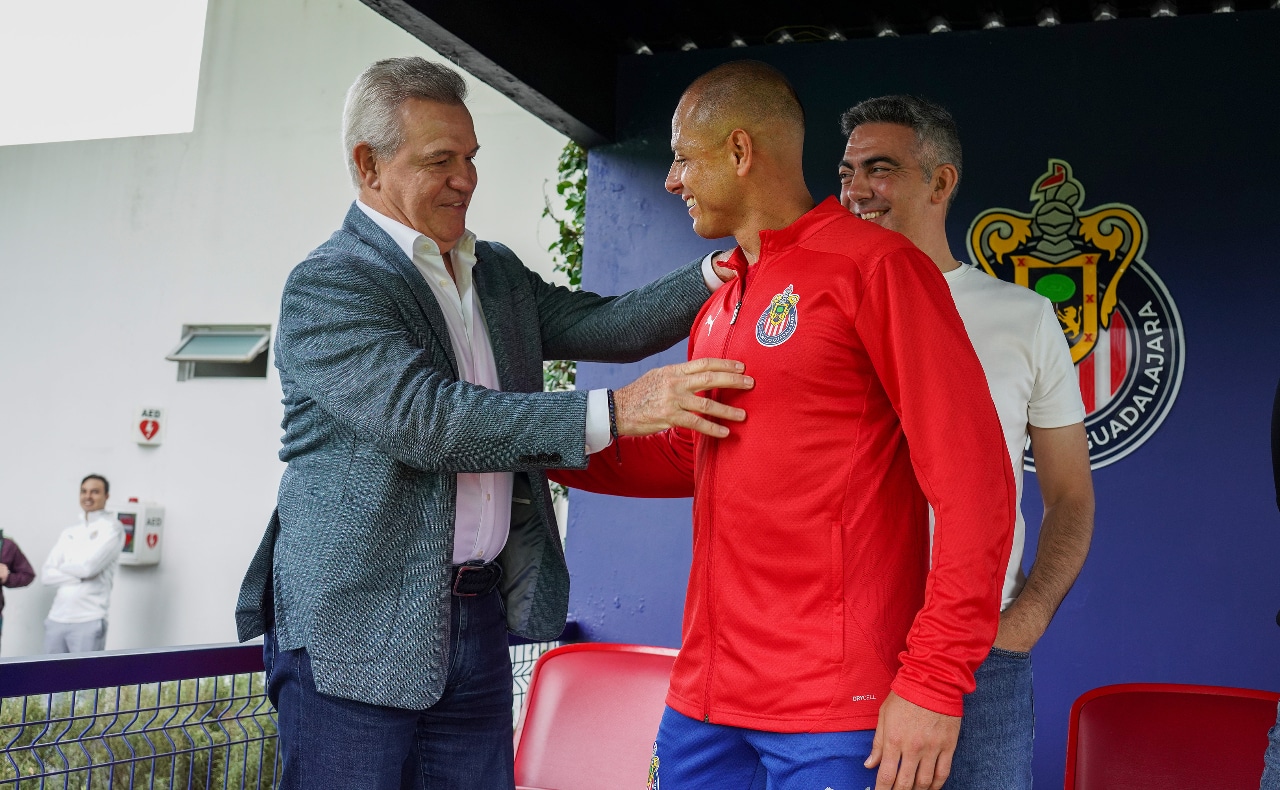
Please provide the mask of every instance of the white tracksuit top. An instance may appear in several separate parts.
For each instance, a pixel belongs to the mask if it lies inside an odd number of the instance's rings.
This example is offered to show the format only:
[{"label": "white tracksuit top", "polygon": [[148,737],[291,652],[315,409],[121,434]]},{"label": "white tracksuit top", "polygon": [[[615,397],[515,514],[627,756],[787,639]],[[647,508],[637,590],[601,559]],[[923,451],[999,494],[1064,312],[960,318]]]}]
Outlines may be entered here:
[{"label": "white tracksuit top", "polygon": [[58,623],[82,623],[106,618],[116,569],[124,542],[124,529],[112,511],[102,510],[86,514],[81,522],[64,529],[40,572],[42,584],[58,587],[48,618]]}]

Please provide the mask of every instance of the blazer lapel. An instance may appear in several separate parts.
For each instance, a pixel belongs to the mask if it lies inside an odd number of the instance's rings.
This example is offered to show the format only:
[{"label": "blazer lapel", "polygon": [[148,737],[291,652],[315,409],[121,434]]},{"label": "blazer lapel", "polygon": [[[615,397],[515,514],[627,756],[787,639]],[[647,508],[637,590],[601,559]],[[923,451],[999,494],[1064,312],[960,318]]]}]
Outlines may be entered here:
[{"label": "blazer lapel", "polygon": [[473,282],[477,292],[488,330],[499,379],[503,391],[520,391],[518,384],[513,378],[510,355],[517,342],[509,313],[510,290],[500,277],[494,277],[492,264],[485,264],[489,253],[487,246],[478,243],[476,247],[476,264],[472,271]]},{"label": "blazer lapel", "polygon": [[422,275],[400,248],[386,233],[373,222],[353,203],[346,217],[347,228],[376,250],[385,260],[389,261],[406,282],[417,301],[428,326],[435,336],[437,342],[443,347],[455,378],[459,378],[458,367],[446,321],[435,297]]}]

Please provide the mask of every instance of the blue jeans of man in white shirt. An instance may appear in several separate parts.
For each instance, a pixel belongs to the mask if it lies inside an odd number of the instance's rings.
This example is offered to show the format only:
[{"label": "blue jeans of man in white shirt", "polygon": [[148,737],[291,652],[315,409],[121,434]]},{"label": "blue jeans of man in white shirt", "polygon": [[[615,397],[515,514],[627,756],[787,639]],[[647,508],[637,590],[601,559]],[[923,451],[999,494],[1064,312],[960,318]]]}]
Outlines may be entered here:
[{"label": "blue jeans of man in white shirt", "polygon": [[950,776],[945,784],[946,790],[1029,790],[1032,785],[1032,750],[1034,738],[1034,717],[1031,655],[1027,653],[1008,651],[993,647],[988,657],[975,672],[976,690],[964,697],[964,713]]},{"label": "blue jeans of man in white shirt", "polygon": [[1280,790],[1280,707],[1278,709],[1277,723],[1269,730],[1269,743],[1265,755],[1265,765],[1260,788],[1264,790]]},{"label": "blue jeans of man in white shirt", "polygon": [[[951,771],[944,790],[1029,790],[1032,786],[1032,748],[1034,736],[1034,719],[1031,658],[1029,653],[1008,651],[993,647],[988,657],[975,672],[976,689],[964,697],[964,713]],[[774,790],[763,775],[757,775],[751,790]]]}]

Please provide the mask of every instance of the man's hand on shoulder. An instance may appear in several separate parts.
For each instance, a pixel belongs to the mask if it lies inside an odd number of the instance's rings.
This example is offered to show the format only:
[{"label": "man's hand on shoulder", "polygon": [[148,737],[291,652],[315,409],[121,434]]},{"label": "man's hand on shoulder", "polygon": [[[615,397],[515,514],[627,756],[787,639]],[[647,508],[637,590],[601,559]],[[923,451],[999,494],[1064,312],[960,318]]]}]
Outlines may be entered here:
[{"label": "man's hand on shoulder", "polygon": [[648,371],[632,383],[614,392],[617,431],[620,436],[645,436],[673,427],[685,427],[712,437],[721,438],[729,434],[729,429],[702,416],[732,421],[743,421],[746,415],[742,409],[726,406],[698,393],[715,389],[752,389],[754,380],[743,374],[744,364],[735,361],[710,358],[704,358]]},{"label": "man's hand on shoulder", "polygon": [[865,764],[867,768],[879,767],[875,790],[940,790],[948,776],[960,729],[961,718],[937,713],[919,706],[891,692],[881,706],[871,754]]}]

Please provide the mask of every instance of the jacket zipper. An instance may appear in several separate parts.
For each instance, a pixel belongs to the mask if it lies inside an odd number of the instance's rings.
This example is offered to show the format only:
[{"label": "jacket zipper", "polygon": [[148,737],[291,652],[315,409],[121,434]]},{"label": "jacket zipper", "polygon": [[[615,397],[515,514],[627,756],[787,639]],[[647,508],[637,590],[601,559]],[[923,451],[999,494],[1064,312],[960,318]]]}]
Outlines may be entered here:
[{"label": "jacket zipper", "polygon": [[[741,284],[737,301],[733,311],[730,323],[731,326],[735,324],[744,300],[747,285],[746,281],[748,268],[744,268],[743,272],[739,277]],[[727,346],[730,331],[726,336],[725,344],[722,349],[722,353]]]},{"label": "jacket zipper", "polygon": [[[715,619],[714,588],[712,584],[714,565],[714,511],[709,509],[707,521],[707,567],[704,580],[708,598],[708,658],[704,691],[704,723],[710,723],[711,682],[714,674],[715,654]],[[731,319],[722,344],[720,357],[725,359],[734,332],[733,328],[743,303],[748,285],[747,273],[750,269],[745,267],[739,276],[740,286],[738,296]],[[715,463],[718,459],[719,444],[706,444],[711,450],[711,459],[708,466],[712,482],[712,490],[706,502],[714,502],[715,486]]]}]

